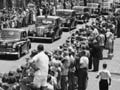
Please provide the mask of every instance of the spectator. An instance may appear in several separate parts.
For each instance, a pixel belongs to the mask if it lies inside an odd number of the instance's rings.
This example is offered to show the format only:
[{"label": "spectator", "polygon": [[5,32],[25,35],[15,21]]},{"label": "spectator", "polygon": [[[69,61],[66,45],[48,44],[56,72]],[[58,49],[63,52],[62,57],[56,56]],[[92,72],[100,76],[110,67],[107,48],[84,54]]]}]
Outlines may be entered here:
[{"label": "spectator", "polygon": [[79,63],[80,65],[78,71],[78,90],[86,90],[87,86],[88,76],[88,66],[89,60],[87,56],[86,55],[85,51],[82,51],[82,53]]},{"label": "spectator", "polygon": [[41,87],[42,89],[40,90],[46,90],[46,86],[48,73],[48,69],[49,59],[47,55],[45,54],[44,50],[44,46],[42,45],[38,45],[37,50],[38,50],[38,54],[33,57],[31,61],[30,59],[30,62],[35,62],[36,70],[34,78],[33,83],[36,87],[40,89]]},{"label": "spectator", "polygon": [[92,50],[93,64],[93,71],[98,71],[99,69],[99,62],[101,58],[100,53],[101,55],[100,48],[98,41],[95,39],[93,42]]},{"label": "spectator", "polygon": [[98,73],[96,78],[99,78],[100,76],[99,86],[99,90],[109,90],[109,85],[111,85],[111,75],[109,71],[108,69],[107,71],[107,64],[105,62],[103,65],[103,70],[100,70]]}]

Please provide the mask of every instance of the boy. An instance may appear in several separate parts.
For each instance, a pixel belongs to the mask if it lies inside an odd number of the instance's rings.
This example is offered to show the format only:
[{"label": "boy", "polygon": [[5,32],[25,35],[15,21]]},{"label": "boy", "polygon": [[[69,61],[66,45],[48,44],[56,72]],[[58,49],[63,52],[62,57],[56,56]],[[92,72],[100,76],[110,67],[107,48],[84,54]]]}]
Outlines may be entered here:
[{"label": "boy", "polygon": [[96,78],[99,78],[100,76],[99,86],[99,90],[109,90],[109,85],[111,85],[111,75],[109,71],[108,69],[107,71],[107,64],[105,62],[103,65],[103,70],[100,70],[98,73]]}]

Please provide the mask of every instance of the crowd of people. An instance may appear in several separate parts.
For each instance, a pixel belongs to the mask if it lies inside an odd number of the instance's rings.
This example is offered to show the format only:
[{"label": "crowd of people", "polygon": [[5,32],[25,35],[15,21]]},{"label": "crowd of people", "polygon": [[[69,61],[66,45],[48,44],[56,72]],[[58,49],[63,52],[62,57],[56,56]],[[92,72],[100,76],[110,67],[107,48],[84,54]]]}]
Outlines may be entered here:
[{"label": "crowd of people", "polygon": [[[114,23],[114,21],[103,16],[100,16],[96,18],[96,20],[90,25],[86,25],[78,30],[72,33],[70,37],[68,37],[68,38],[64,44],[59,46],[56,50],[49,52],[51,51],[45,51],[43,45],[38,45],[37,49],[32,51],[30,57],[26,59],[27,63],[19,68],[15,71],[11,71],[2,75],[1,76],[1,81],[0,86],[2,90],[30,90],[76,90],[74,89],[82,90],[86,90],[89,79],[88,75],[88,71],[98,72],[99,70],[99,62],[104,59],[103,52],[104,49],[108,50],[108,59],[112,59],[114,50],[114,42],[116,30],[116,26]],[[102,87],[107,88],[106,90],[108,90],[108,86],[111,82],[110,78],[111,76],[108,70],[102,70],[106,73],[107,72],[106,78],[100,82],[100,90],[103,90]],[[103,69],[107,69],[107,64],[103,64]],[[99,72],[97,77],[104,75],[105,74],[99,74],[104,72]],[[109,83],[105,82],[109,80]]]},{"label": "crowd of people", "polygon": [[[108,70],[106,70],[107,66],[107,64],[103,64],[103,69],[106,69],[99,72],[99,62],[104,59],[103,52],[103,50],[108,50],[108,59],[112,59],[114,51],[114,42],[115,36],[117,33],[116,28],[118,28],[116,25],[115,19],[108,18],[104,16],[100,15],[102,16],[97,17],[95,21],[90,25],[86,25],[73,33],[72,34],[66,41],[63,45],[61,45],[55,50],[50,52],[44,50],[44,46],[42,45],[38,45],[37,49],[32,51],[30,56],[26,60],[26,64],[21,66],[15,71],[10,71],[9,73],[5,73],[1,75],[0,90],[77,90],[75,89],[82,90],[86,90],[89,79],[88,75],[88,71],[98,72],[97,77],[102,77],[100,83],[100,90],[104,90],[102,88],[105,90],[108,90],[108,85],[112,84],[111,83],[111,76]],[[54,5],[49,5],[48,3],[46,4],[41,6],[40,10],[39,7],[35,7],[37,8],[33,10],[28,9],[30,8],[24,9],[19,9],[5,10],[1,11],[0,21],[0,29],[5,28],[16,28],[25,27],[27,26],[35,23],[35,16],[48,14],[53,15],[54,15]],[[73,5],[69,2],[64,3],[66,4],[59,3],[58,7],[57,8],[65,7],[70,9]],[[108,74],[106,76],[104,79],[104,74],[100,74],[104,72]],[[42,8],[42,12],[41,14],[41,10]]]},{"label": "crowd of people", "polygon": [[41,6],[35,5],[35,3],[33,2],[28,2],[30,3],[26,2],[29,4],[25,7],[27,8],[17,7],[5,8],[1,10],[0,11],[0,29],[7,28],[16,28],[27,27],[29,25],[34,24],[36,20],[36,16],[43,15],[56,15],[55,10],[56,9],[73,9],[71,8],[75,5],[79,5],[81,3],[79,2],[78,4],[78,0],[74,0],[72,1],[66,0],[68,1],[64,2],[60,0],[58,0],[58,3],[57,1],[55,5],[55,2],[51,2],[41,1]]}]

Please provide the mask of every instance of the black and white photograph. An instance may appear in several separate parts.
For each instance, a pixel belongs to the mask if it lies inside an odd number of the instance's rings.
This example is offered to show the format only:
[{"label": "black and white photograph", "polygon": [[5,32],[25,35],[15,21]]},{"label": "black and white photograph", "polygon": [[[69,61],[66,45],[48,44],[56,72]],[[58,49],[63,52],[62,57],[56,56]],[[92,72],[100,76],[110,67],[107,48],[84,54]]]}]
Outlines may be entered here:
[{"label": "black and white photograph", "polygon": [[0,90],[120,90],[120,0],[0,0]]}]

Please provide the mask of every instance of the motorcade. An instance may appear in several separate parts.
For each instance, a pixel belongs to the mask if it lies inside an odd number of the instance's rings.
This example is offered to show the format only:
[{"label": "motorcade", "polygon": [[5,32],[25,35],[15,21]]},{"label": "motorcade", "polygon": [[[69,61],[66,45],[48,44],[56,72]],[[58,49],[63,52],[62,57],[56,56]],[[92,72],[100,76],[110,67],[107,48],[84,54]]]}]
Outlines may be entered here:
[{"label": "motorcade", "polygon": [[99,4],[97,3],[87,3],[88,8],[90,8],[91,17],[94,18],[95,18],[99,15],[99,11],[98,10]]},{"label": "motorcade", "polygon": [[56,16],[37,16],[36,19],[36,23],[35,24],[36,30],[33,29],[33,32],[32,30],[28,32],[29,34],[29,38],[32,40],[38,39],[42,39],[49,40],[49,42],[52,42],[56,40],[57,39],[61,38],[62,32],[61,28],[60,30],[61,22],[60,17]]},{"label": "motorcade", "polygon": [[22,29],[12,28],[3,28],[5,29],[1,30],[0,41],[0,55],[13,55],[17,56],[18,60],[22,55],[29,53],[29,51],[31,47],[31,43],[28,37],[26,30]]},{"label": "motorcade", "polygon": [[74,6],[73,9],[74,10],[76,11],[76,22],[79,23],[84,23],[89,21],[90,17],[90,9],[86,6]]},{"label": "motorcade", "polygon": [[76,17],[75,10],[67,9],[57,9],[56,11],[56,15],[61,17],[62,24],[61,25],[61,29],[64,31],[70,31],[76,28]]},{"label": "motorcade", "polygon": [[107,2],[104,2],[102,5],[101,10],[101,14],[104,15],[108,15],[112,12],[112,8],[111,3]]}]

